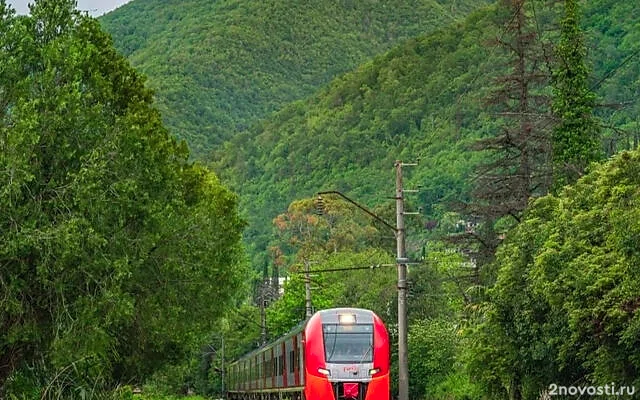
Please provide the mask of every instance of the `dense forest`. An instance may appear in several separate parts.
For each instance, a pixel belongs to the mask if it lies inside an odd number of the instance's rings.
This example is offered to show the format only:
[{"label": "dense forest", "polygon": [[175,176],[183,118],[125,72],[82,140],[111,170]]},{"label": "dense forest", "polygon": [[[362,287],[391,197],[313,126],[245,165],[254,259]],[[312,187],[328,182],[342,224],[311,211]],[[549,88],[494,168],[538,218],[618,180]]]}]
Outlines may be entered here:
[{"label": "dense forest", "polygon": [[[640,386],[640,279],[638,275],[640,170],[640,22],[635,5],[612,0],[386,1],[206,1],[136,0],[97,21],[75,11],[74,0],[37,0],[29,16],[18,16],[0,0],[0,158],[0,227],[0,399],[130,398],[161,399],[195,393],[217,399],[225,363],[287,332],[305,317],[305,268],[310,268],[313,308],[353,306],[374,310],[385,322],[393,339],[392,370],[397,375],[397,297],[394,237],[384,225],[335,196],[315,197],[317,191],[339,189],[384,219],[393,222],[393,161],[417,162],[405,170],[407,210],[419,212],[407,218],[409,269],[409,362],[411,399],[537,399],[548,395],[552,386]],[[282,296],[277,290],[280,277],[287,277]]]},{"label": "dense forest", "polygon": [[208,156],[212,149],[234,134],[292,101],[302,99],[341,74],[401,41],[449,24],[487,1],[453,0],[449,1],[423,0],[368,1],[352,0],[284,1],[280,0],[246,1],[233,0],[215,1],[136,0],[101,18],[101,23],[112,36],[118,49],[128,57],[133,66],[148,76],[150,86],[156,90],[158,106],[168,127],[179,137],[187,140],[194,155],[200,158]]},{"label": "dense forest", "polygon": [[[426,220],[439,219],[451,209],[450,203],[465,201],[469,196],[474,169],[486,155],[471,150],[477,139],[494,135],[500,123],[495,117],[497,110],[486,105],[492,82],[506,69],[507,53],[489,44],[505,32],[494,7],[473,14],[462,23],[410,40],[341,77],[307,100],[293,103],[251,129],[240,133],[218,150],[214,162],[217,170],[241,196],[241,202],[250,222],[246,234],[258,257],[268,245],[271,235],[270,221],[294,199],[309,196],[320,190],[338,189],[371,206],[381,204],[393,191],[393,162],[398,159],[408,162],[419,160],[419,166],[408,170],[408,185],[421,190],[414,200],[415,208],[421,207]],[[631,6],[613,0],[586,3],[582,24],[588,35],[588,64],[594,67],[588,83],[599,93],[596,113],[602,117],[604,147],[609,155],[619,150],[636,147],[640,139],[637,98],[638,64],[628,60],[638,52],[633,38],[637,30],[637,20],[625,18],[616,19],[616,29],[611,28],[613,15],[627,16],[633,14]],[[558,34],[557,10],[546,9],[537,4],[537,31],[550,32],[540,39],[552,42]]]}]

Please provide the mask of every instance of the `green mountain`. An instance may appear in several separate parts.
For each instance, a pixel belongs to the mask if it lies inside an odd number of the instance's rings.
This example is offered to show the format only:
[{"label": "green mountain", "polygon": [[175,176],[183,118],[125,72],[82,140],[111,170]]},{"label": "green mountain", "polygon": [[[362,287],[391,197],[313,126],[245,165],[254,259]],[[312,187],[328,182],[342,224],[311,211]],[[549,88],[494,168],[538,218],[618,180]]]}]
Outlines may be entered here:
[{"label": "green mountain", "polygon": [[[306,100],[293,103],[256,127],[239,134],[219,150],[217,169],[238,191],[251,224],[246,234],[256,254],[268,246],[272,218],[283,211],[292,200],[312,195],[319,190],[337,189],[366,204],[379,204],[394,193],[393,162],[397,159],[408,162],[420,159],[419,165],[407,170],[407,187],[422,185],[422,189],[413,202],[415,208],[422,207],[425,217],[441,219],[447,202],[464,200],[469,191],[470,175],[482,156],[468,149],[477,138],[496,134],[498,117],[485,108],[485,99],[493,80],[505,70],[504,54],[486,44],[503,34],[493,21],[497,9],[491,7],[472,14],[465,22],[410,40],[334,81],[330,85]],[[593,87],[598,91],[599,103],[621,105],[598,109],[604,125],[612,127],[605,130],[605,144],[611,153],[637,144],[640,133],[638,95],[640,88],[639,62],[631,62],[638,49],[639,22],[631,18],[633,6],[611,0],[589,2],[583,22],[590,42],[590,58],[594,64]],[[538,10],[540,29],[546,29],[555,22],[543,10]]]},{"label": "green mountain", "polygon": [[117,48],[124,53],[137,69],[148,76],[150,86],[157,92],[157,102],[167,126],[180,138],[186,139],[196,157],[206,156],[217,144],[292,101],[305,98],[336,77],[404,40],[449,24],[489,0],[252,0],[135,0],[99,19],[103,26],[113,37]]}]

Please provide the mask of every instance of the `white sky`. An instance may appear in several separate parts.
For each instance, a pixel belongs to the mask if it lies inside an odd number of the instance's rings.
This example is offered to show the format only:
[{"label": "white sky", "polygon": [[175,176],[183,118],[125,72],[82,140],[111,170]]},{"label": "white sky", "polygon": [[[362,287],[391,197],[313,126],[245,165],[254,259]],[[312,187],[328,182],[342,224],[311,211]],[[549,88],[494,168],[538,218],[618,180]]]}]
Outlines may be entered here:
[{"label": "white sky", "polygon": [[[131,0],[77,0],[78,9],[82,11],[88,11],[90,15],[96,17],[104,14],[130,1]],[[17,13],[22,14],[27,14],[29,11],[28,4],[34,2],[34,0],[7,0],[6,3],[16,10]]]}]

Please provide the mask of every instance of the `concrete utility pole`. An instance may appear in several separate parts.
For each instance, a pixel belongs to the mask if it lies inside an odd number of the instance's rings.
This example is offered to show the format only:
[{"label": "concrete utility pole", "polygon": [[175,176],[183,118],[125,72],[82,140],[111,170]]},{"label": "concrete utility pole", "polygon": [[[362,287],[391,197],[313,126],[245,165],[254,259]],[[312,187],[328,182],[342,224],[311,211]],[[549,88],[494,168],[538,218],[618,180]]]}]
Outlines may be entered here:
[{"label": "concrete utility pole", "polygon": [[359,204],[342,193],[338,191],[328,191],[318,192],[318,196],[317,205],[322,209],[324,205],[321,195],[326,194],[334,194],[339,196],[357,207],[392,230],[396,238],[397,252],[396,262],[398,275],[397,287],[398,291],[398,354],[399,376],[399,393],[398,400],[409,400],[409,386],[408,355],[407,339],[408,335],[407,312],[407,267],[408,261],[406,254],[404,215],[411,214],[420,214],[416,212],[409,213],[404,211],[404,192],[417,192],[417,190],[406,190],[403,188],[402,171],[402,166],[414,166],[418,164],[414,163],[403,163],[398,160],[395,162],[396,176],[396,226],[393,226],[365,207]]},{"label": "concrete utility pole", "polygon": [[399,400],[408,400],[409,374],[408,370],[407,319],[407,264],[405,240],[404,211],[404,199],[402,175],[402,161],[395,161],[396,175],[396,241],[397,247],[398,297],[398,344],[399,378]]},{"label": "concrete utility pole", "polygon": [[260,288],[260,300],[259,298],[260,303],[261,333],[261,346],[264,346],[267,342],[267,337],[266,316],[266,312],[265,283],[261,281]]}]

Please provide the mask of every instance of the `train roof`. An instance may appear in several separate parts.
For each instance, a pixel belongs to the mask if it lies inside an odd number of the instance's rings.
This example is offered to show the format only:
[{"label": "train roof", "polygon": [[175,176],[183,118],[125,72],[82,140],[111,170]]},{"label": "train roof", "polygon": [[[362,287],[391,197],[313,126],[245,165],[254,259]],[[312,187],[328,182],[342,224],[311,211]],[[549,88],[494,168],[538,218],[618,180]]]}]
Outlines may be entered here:
[{"label": "train roof", "polygon": [[310,319],[317,315],[321,317],[323,323],[339,323],[339,315],[344,314],[348,314],[355,315],[357,323],[373,323],[375,314],[373,311],[367,309],[346,307],[334,308],[317,311],[313,316],[302,321],[288,332],[279,338],[245,354],[236,360],[235,360],[228,364],[231,365],[251,357],[280,343],[304,330],[307,323]]},{"label": "train roof", "polygon": [[299,323],[287,333],[275,340],[261,346],[243,355],[239,358],[231,362],[229,365],[231,365],[244,360],[276,345],[297,334],[303,330],[308,320],[307,318]]},{"label": "train roof", "polygon": [[334,308],[319,311],[318,313],[322,319],[322,323],[336,324],[340,323],[341,316],[346,315],[353,315],[355,318],[355,323],[373,323],[375,314],[370,310],[358,308]]}]

